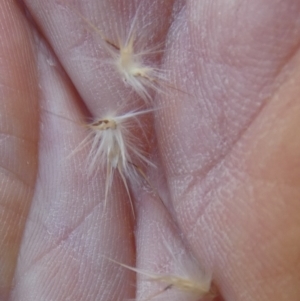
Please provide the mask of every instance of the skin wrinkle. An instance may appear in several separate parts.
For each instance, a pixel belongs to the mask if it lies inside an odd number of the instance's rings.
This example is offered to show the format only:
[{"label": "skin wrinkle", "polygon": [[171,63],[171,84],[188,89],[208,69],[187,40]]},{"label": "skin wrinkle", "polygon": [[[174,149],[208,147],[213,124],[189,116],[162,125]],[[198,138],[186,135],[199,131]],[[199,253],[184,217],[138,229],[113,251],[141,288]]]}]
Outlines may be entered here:
[{"label": "skin wrinkle", "polygon": [[[184,202],[176,201],[177,200],[181,200],[184,195],[188,195],[188,191],[192,190],[196,184],[201,186],[201,182],[205,181],[206,177],[221,165],[223,164],[226,158],[230,157],[231,153],[234,151],[236,146],[246,133],[251,126],[261,114],[262,111],[267,109],[270,101],[278,93],[279,85],[276,85],[277,88],[273,92],[272,96],[261,105],[259,109],[256,113],[252,120],[250,120],[248,125],[242,130],[241,130],[239,135],[232,145],[228,148],[224,154],[212,162],[209,166],[205,166],[207,170],[203,171],[203,167],[199,166],[199,169],[191,171],[186,171],[183,173],[173,174],[170,181],[175,181],[179,177],[189,175],[193,176],[193,180],[189,183],[185,190],[181,191],[181,192],[178,196],[177,192],[175,196],[173,193],[173,201],[176,205],[175,208],[178,213],[182,211],[180,208],[185,206]],[[292,50],[292,56],[288,58],[280,67],[280,71],[284,72],[286,68],[293,60],[293,59],[298,53]],[[199,220],[203,214],[204,214],[209,203],[206,202],[199,212]],[[275,79],[277,82],[277,78],[281,78],[283,76],[279,73],[277,73]],[[176,191],[176,189],[171,189],[171,191]],[[174,184],[174,188],[178,187]],[[209,193],[207,191],[204,196]],[[299,49],[297,45],[297,52]],[[197,174],[199,175],[197,178]]]},{"label": "skin wrinkle", "polygon": [[[208,166],[208,172],[210,170],[210,166]],[[236,141],[240,140],[239,139],[239,138],[238,136]],[[225,153],[224,155],[225,157],[227,153]],[[192,172],[190,170],[186,172]],[[251,120],[248,122],[253,122]],[[248,127],[245,127],[245,131],[246,129]],[[243,133],[239,134],[242,135],[242,134]],[[220,158],[221,160],[223,159],[221,158]],[[214,163],[215,162],[211,163],[214,164]],[[259,113],[258,111],[257,114]],[[219,158],[218,159],[219,161]],[[197,170],[196,171],[197,173]]]},{"label": "skin wrinkle", "polygon": [[[199,207],[194,209],[197,213],[198,219],[200,219],[206,212],[211,204],[210,201],[204,201],[206,198],[211,192],[210,190],[206,190],[204,194],[202,192],[201,196],[202,202],[201,206],[197,206]],[[180,213],[181,213],[183,219],[190,220],[193,224],[193,220],[191,220],[189,216],[186,215],[187,211],[188,212],[187,208],[187,204],[183,201],[182,202],[182,198],[178,197],[178,195],[176,195],[176,200],[180,200],[175,203],[176,205],[174,206],[175,212]],[[188,191],[193,189],[197,191],[200,189],[195,189],[195,186],[189,185],[189,189],[186,189],[186,191],[185,198],[189,197],[190,193]],[[190,235],[189,233],[186,237],[193,236],[193,231],[192,230]],[[195,195],[195,194],[196,193],[192,194]]]},{"label": "skin wrinkle", "polygon": [[[36,147],[37,142],[29,140],[25,138],[19,137],[18,136],[3,132],[0,132],[0,138],[3,134],[5,146],[2,147],[6,155],[2,155],[4,160],[0,165],[0,170],[2,170],[4,175],[8,175],[16,179],[25,186],[33,193],[35,183],[33,182],[37,176],[35,174],[33,179],[27,176],[24,178],[22,175],[22,169],[20,169],[20,166],[16,166],[14,163],[10,163],[11,161],[6,158],[10,156],[12,152],[16,152],[18,154],[25,155],[29,154],[31,149]],[[26,164],[28,169],[33,166],[37,166],[37,164],[31,157],[31,161],[27,156]],[[9,150],[5,151],[6,149],[7,144],[9,149],[11,145],[13,150],[9,152]],[[16,140],[16,143],[11,140]],[[1,138],[0,140],[2,142],[3,142]],[[19,150],[24,149],[21,151]]]},{"label": "skin wrinkle", "polygon": [[10,177],[18,181],[19,183],[28,188],[31,192],[32,193],[34,189],[34,187],[32,187],[34,184],[27,183],[27,181],[23,179],[22,178],[20,175],[12,170],[4,167],[2,166],[0,166],[1,177],[2,176],[6,175],[5,176],[10,178]]},{"label": "skin wrinkle", "polygon": [[103,205],[100,203],[98,203],[94,205],[89,212],[85,213],[87,214],[81,217],[78,221],[71,229],[67,229],[63,232],[65,232],[56,242],[55,240],[55,245],[53,245],[53,247],[47,249],[43,252],[37,257],[36,257],[34,262],[30,268],[29,269],[33,268],[36,265],[46,256],[57,248],[61,247],[62,244],[67,241],[70,236],[84,223],[89,216],[91,216],[94,211],[94,209],[100,205]]},{"label": "skin wrinkle", "polygon": [[[9,213],[13,213],[15,217],[15,220],[20,224],[26,221],[26,211],[21,206],[22,202],[20,200],[22,195],[22,197],[29,195],[28,196],[28,197],[32,195],[32,191],[27,189],[28,187],[27,185],[21,182],[22,188],[20,188],[20,193],[16,194],[17,193],[14,193],[14,197],[10,199],[14,199],[16,203],[12,203],[14,204],[12,205],[11,206],[11,202],[1,202],[0,204],[0,208],[5,209],[2,211],[5,211],[6,215]],[[2,185],[1,189],[3,193],[2,195],[6,195],[10,188],[8,183],[14,182],[16,181],[8,181],[4,180],[6,181],[2,181],[1,185]],[[19,205],[16,209],[16,204],[17,202]],[[18,178],[17,181],[18,183]]]},{"label": "skin wrinkle", "polygon": [[[188,191],[193,189],[196,184],[201,186],[201,182],[204,181],[207,176],[224,163],[224,162],[231,154],[234,151],[235,147],[243,137],[244,135],[251,126],[251,125],[256,119],[260,114],[265,107],[267,103],[264,103],[257,112],[254,118],[250,120],[248,125],[242,130],[237,138],[230,147],[226,151],[226,152],[213,161],[209,166],[205,166],[207,170],[203,171],[203,166],[199,166],[199,169],[191,171],[187,171],[183,173],[175,174],[171,175],[169,181],[174,181],[178,178],[188,175],[192,175],[193,179],[188,185],[185,190],[181,191],[180,195],[176,194],[176,189],[171,189],[173,192],[172,200],[176,205],[176,207],[179,211],[180,207],[176,204],[182,204],[183,207],[185,203],[180,201],[184,195],[188,195]],[[201,212],[204,213],[206,208],[209,204],[207,203],[202,207],[201,205]],[[174,188],[178,187],[174,184]],[[197,178],[197,174],[199,175]]]},{"label": "skin wrinkle", "polygon": [[[61,245],[61,242],[63,242],[67,240],[75,230],[79,228],[79,227],[94,211],[99,205],[102,205],[102,203],[97,203],[92,206],[92,209],[89,209],[88,213],[84,212],[84,213],[79,219],[79,221],[76,221],[75,225],[73,225],[73,223],[71,228],[67,228],[67,226],[64,226],[63,233],[64,234],[60,235],[60,231],[54,231],[54,232],[52,236],[51,234],[52,239],[57,237],[54,236],[56,235],[60,236],[58,239],[53,242],[52,241],[53,248],[52,246],[44,252],[47,252],[50,250],[54,249],[60,245]],[[49,234],[48,230],[48,226],[46,225],[44,225],[43,227]],[[45,256],[43,255],[44,251],[43,253],[38,256],[38,257],[33,261],[40,260],[39,256]],[[53,231],[50,231],[50,233],[53,232]]]},{"label": "skin wrinkle", "polygon": [[[190,238],[193,238],[197,236],[197,229],[199,229],[200,228],[196,226],[199,225],[200,225],[203,220],[204,216],[203,214],[199,216],[196,216],[198,217],[194,221],[190,219],[189,221],[191,222],[191,228],[192,230],[188,232],[187,236]],[[216,207],[219,202],[220,204],[221,200],[222,199],[223,199],[221,190],[219,189],[213,189],[215,190],[211,193],[217,195],[215,202],[217,203],[217,204],[210,203],[207,208],[207,210],[211,209],[211,211],[212,209],[208,207],[211,206],[212,208]],[[232,185],[230,181],[227,185],[229,187],[232,189]],[[253,193],[250,188],[251,193],[249,194],[252,195],[253,195]],[[250,210],[250,203],[248,206]],[[245,243],[247,240],[247,238],[245,238]],[[210,196],[211,199],[214,196]],[[220,228],[221,230],[221,226],[220,224]],[[241,241],[241,245],[243,244]],[[229,177],[228,174],[227,177]],[[247,212],[247,210],[244,211]],[[225,225],[227,224],[225,223],[224,223]],[[237,250],[239,249],[237,248],[236,248]]]},{"label": "skin wrinkle", "polygon": [[[9,138],[15,138],[21,142],[24,142],[35,145],[36,144],[36,140],[31,140],[21,136],[18,136],[14,134],[9,133],[5,131],[0,131],[0,141],[1,143],[4,138],[5,140]],[[1,137],[4,136],[3,138]]]},{"label": "skin wrinkle", "polygon": [[[195,221],[190,224],[194,225],[190,227],[193,229],[195,230],[193,231],[197,231],[196,228],[197,230],[196,224],[198,220],[201,220],[203,214],[200,214],[196,221]],[[275,186],[274,181],[270,182],[272,185],[272,187],[270,187],[270,190],[273,190],[274,184]],[[264,185],[265,187],[265,183],[266,184],[264,180],[260,180],[260,183]],[[188,233],[190,233],[189,236],[194,236],[195,233],[191,232]],[[255,178],[256,182],[258,182],[257,177],[257,175]],[[252,197],[254,193],[255,192],[252,192]],[[256,190],[259,192],[259,189]],[[240,180],[243,181],[243,179]],[[284,208],[285,207],[281,208],[284,209]],[[255,184],[257,185],[257,183]],[[211,192],[210,190],[209,192]],[[206,194],[208,194],[207,192]],[[202,195],[201,196],[202,198]]]},{"label": "skin wrinkle", "polygon": [[[282,78],[283,75],[285,75],[286,68],[288,68],[291,63],[292,63],[294,58],[296,57],[299,52],[300,46],[300,39],[299,41],[291,50],[291,51],[287,57],[286,60],[283,60],[282,64],[280,64],[275,72],[275,80],[273,81],[277,82],[279,80],[283,81]],[[279,89],[279,87],[276,88]]]},{"label": "skin wrinkle", "polygon": [[[18,279],[26,279],[26,275],[30,275],[31,271],[35,269],[39,262],[43,261],[46,257],[50,256],[51,254],[52,253],[58,249],[62,249],[63,245],[64,244],[62,243],[67,241],[67,237],[66,239],[60,241],[59,244],[56,245],[51,248],[48,249],[44,252],[38,257],[36,259],[32,265],[22,271],[22,275],[21,273],[18,277]],[[16,287],[22,281],[17,281],[15,284]],[[71,233],[70,234],[71,236]]]}]

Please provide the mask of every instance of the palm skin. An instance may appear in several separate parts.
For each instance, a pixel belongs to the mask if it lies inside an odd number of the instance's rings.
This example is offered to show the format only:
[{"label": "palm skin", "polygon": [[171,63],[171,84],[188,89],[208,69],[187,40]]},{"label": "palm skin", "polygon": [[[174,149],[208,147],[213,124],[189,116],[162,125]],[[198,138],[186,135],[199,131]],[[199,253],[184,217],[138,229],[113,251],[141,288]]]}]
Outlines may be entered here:
[{"label": "palm skin", "polygon": [[[220,300],[249,301],[300,300],[300,217],[300,139],[298,133],[300,122],[300,56],[300,4],[298,0],[210,1],[154,1],[147,11],[147,18],[156,18],[164,23],[156,29],[154,39],[167,39],[163,68],[173,71],[175,88],[189,93],[171,93],[158,96],[155,101],[163,108],[155,113],[155,136],[158,142],[156,151],[160,160],[156,171],[148,171],[149,177],[167,201],[168,211],[150,194],[141,189],[135,193],[136,219],[134,219],[121,180],[116,176],[110,202],[103,206],[105,172],[91,178],[87,175],[84,162],[86,154],[80,151],[70,158],[66,159],[84,137],[84,133],[76,123],[68,122],[85,115],[85,106],[96,115],[110,103],[117,103],[126,88],[113,72],[106,74],[81,57],[103,55],[83,22],[78,22],[78,17],[70,12],[63,1],[27,0],[25,4],[35,21],[30,21],[23,6],[12,1],[0,2],[1,65],[0,158],[1,162],[0,195],[0,300],[121,300],[150,295],[144,282],[138,280],[135,287],[135,274],[105,259],[105,255],[129,265],[137,265],[151,271],[165,258],[159,247],[166,236],[181,236],[171,220],[176,222],[184,239],[199,262],[212,271],[214,281],[220,292]],[[84,3],[77,8],[88,13],[109,32],[113,32],[115,19],[107,11],[121,12],[123,7],[116,1],[107,0]],[[177,7],[170,25],[173,5]]]}]

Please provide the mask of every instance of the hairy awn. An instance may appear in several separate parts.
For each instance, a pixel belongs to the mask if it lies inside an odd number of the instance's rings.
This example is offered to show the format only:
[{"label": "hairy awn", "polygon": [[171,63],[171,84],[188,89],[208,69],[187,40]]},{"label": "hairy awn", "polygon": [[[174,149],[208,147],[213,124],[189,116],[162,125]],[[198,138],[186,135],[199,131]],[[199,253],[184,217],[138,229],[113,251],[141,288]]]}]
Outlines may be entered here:
[{"label": "hairy awn", "polygon": [[152,98],[151,94],[151,90],[162,92],[161,86],[164,82],[167,86],[166,73],[153,65],[149,58],[162,52],[162,51],[158,49],[160,45],[147,49],[142,43],[146,41],[145,34],[141,37],[137,38],[136,31],[137,23],[138,9],[128,31],[127,37],[123,38],[118,34],[117,42],[112,41],[98,28],[82,15],[78,12],[72,9],[92,30],[97,33],[101,40],[101,45],[107,52],[110,56],[109,63],[112,64],[120,75],[123,81],[128,85],[147,103],[151,102]]},{"label": "hairy awn", "polygon": [[[82,142],[80,146],[85,146],[89,143],[91,143],[88,159],[89,164],[88,168],[90,173],[99,168],[100,167],[106,170],[105,199],[105,204],[112,185],[115,169],[119,172],[131,202],[130,194],[127,182],[136,181],[139,175],[141,174],[137,169],[138,164],[146,165],[153,165],[146,157],[141,144],[134,134],[139,124],[138,116],[151,112],[153,110],[136,110],[121,115],[113,114],[108,114],[102,118],[98,118],[85,126],[91,131]],[[132,211],[133,209],[133,205],[131,201]]]},{"label": "hairy awn", "polygon": [[205,273],[199,266],[197,261],[184,247],[178,252],[174,253],[174,247],[164,241],[165,246],[170,256],[170,267],[169,265],[170,272],[151,272],[143,269],[135,268],[108,258],[107,259],[123,267],[146,277],[145,281],[154,281],[163,284],[163,288],[157,291],[142,301],[146,301],[153,300],[165,292],[173,289],[181,293],[185,300],[190,301],[200,301],[203,297],[206,300],[214,298],[216,296],[216,292],[215,288],[211,286],[211,279],[210,275]]}]

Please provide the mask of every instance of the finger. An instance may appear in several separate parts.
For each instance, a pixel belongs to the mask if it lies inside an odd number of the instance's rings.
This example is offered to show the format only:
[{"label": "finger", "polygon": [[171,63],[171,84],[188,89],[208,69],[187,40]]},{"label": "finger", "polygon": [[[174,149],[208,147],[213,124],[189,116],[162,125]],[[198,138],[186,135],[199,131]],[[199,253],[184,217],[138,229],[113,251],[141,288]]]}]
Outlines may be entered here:
[{"label": "finger", "polygon": [[0,263],[0,300],[7,300],[13,277],[22,236],[33,194],[37,168],[38,116],[38,90],[35,60],[35,55],[33,48],[32,38],[22,11],[16,3],[11,1],[1,1],[0,6],[0,55],[1,59],[0,80],[0,104],[1,108],[0,119],[0,160],[1,164],[0,169]]},{"label": "finger", "polygon": [[[213,269],[214,277],[226,300],[264,300],[281,299],[298,300],[299,269],[294,267],[300,246],[296,237],[299,230],[299,218],[292,212],[298,212],[299,189],[296,185],[299,181],[299,174],[287,166],[299,166],[298,138],[288,142],[284,136],[292,136],[299,124],[297,92],[298,71],[299,19],[300,6],[297,1],[242,1],[225,2],[217,1],[189,1],[187,8],[174,26],[167,62],[175,68],[178,86],[194,96],[178,94],[169,108],[158,112],[157,124],[159,141],[172,198],[180,225],[200,260]],[[284,107],[285,111],[279,124],[274,118]],[[285,89],[279,93],[277,88],[287,82]],[[278,175],[279,170],[284,170],[284,174]],[[172,102],[166,98],[164,104]],[[284,156],[283,149],[290,155]]]},{"label": "finger", "polygon": [[82,116],[82,107],[73,86],[59,64],[44,43],[40,40],[37,44],[39,52],[38,60],[41,96],[41,129],[39,149],[40,168],[31,210],[23,240],[18,267],[16,274],[16,283],[12,296],[13,300],[65,300],[69,298],[73,300],[104,300],[124,297],[133,298],[133,288],[127,285],[132,277],[127,271],[120,271],[118,267],[112,266],[103,256],[120,258],[129,262],[133,262],[134,256],[130,205],[124,201],[124,191],[120,179],[115,178],[114,187],[107,204],[103,203],[104,197],[105,176],[100,173],[96,175],[87,174],[87,148],[82,149],[70,156],[71,152],[78,146],[86,134],[77,122]]}]

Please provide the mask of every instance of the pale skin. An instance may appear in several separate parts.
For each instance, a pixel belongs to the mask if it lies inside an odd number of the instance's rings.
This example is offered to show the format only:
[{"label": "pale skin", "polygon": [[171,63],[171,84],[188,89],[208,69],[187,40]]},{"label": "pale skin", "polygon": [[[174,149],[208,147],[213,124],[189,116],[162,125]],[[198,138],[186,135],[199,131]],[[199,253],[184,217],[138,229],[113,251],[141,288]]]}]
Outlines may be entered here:
[{"label": "pale skin", "polygon": [[[133,196],[137,215],[134,221],[126,192],[120,178],[116,176],[110,200],[103,209],[105,170],[91,178],[86,174],[85,152],[78,152],[67,160],[68,156],[84,138],[85,133],[80,126],[56,115],[76,120],[86,115],[86,108],[96,115],[109,104],[117,104],[127,89],[113,69],[109,75],[101,69],[101,53],[90,30],[58,0],[27,0],[22,6],[12,1],[1,1],[0,6],[0,222],[0,301],[77,300],[123,300],[155,294],[145,288],[145,282],[136,281],[134,273],[104,258],[108,256],[127,265],[141,267],[152,272],[160,264],[164,255],[159,247],[165,238],[175,239],[182,237],[200,263],[213,273],[213,279],[222,296],[215,300],[246,301],[300,300],[300,104],[300,2],[296,0],[221,0],[153,1],[150,8],[144,3],[145,21],[153,19],[154,40],[167,40],[162,68],[173,71],[172,85],[183,92],[166,93],[155,98],[155,105],[164,105],[155,113],[155,136],[159,145],[153,149],[161,160],[156,162],[157,170],[146,170],[149,180],[164,197],[167,207],[146,190],[138,189]],[[71,4],[111,34],[115,29],[114,22],[129,22],[121,0],[89,0]],[[97,68],[86,59],[92,56],[100,59]],[[27,8],[35,21],[30,21],[23,8]],[[177,5],[170,27],[172,6]],[[178,227],[175,232],[171,219],[176,220]]]}]

